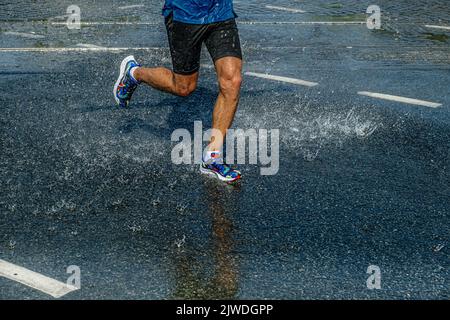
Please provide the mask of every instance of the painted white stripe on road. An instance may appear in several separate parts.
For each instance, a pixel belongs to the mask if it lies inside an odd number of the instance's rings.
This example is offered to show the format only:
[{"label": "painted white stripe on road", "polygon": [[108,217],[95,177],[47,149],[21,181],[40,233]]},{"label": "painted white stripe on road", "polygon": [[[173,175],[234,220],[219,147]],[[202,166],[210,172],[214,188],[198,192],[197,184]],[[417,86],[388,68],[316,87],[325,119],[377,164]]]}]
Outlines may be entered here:
[{"label": "painted white stripe on road", "polygon": [[310,87],[316,86],[319,84],[318,83],[292,78],[272,75],[259,73],[249,72],[245,72],[245,75],[257,77],[261,78],[266,79],[284,82],[299,85]]},{"label": "painted white stripe on road", "polygon": [[425,27],[430,28],[445,30],[450,30],[450,26],[446,26],[430,25],[425,25]]},{"label": "painted white stripe on road", "polygon": [[[137,22],[117,21],[94,21],[90,22],[80,22],[80,26],[87,26],[108,25],[147,25],[154,26],[161,25],[161,23],[155,22]],[[67,25],[67,22],[52,22],[49,24],[54,25],[58,25],[63,26]]]},{"label": "painted white stripe on road", "polygon": [[269,9],[284,11],[295,13],[305,13],[306,11],[299,9],[290,8],[277,6],[268,5],[264,6]]},{"label": "painted white stripe on road", "polygon": [[76,45],[76,46],[84,48],[88,48],[101,49],[106,49],[106,47],[99,46],[91,44],[86,44],[80,43]]},{"label": "painted white stripe on road", "polygon": [[366,25],[367,21],[241,21],[237,23],[239,24],[254,25]]},{"label": "painted white stripe on road", "polygon": [[381,99],[398,102],[415,105],[423,106],[432,108],[436,108],[442,106],[442,104],[438,103],[421,100],[392,95],[372,92],[361,91],[357,93],[360,95]]},{"label": "painted white stripe on road", "polygon": [[31,33],[25,33],[19,32],[7,31],[2,34],[9,35],[17,36],[21,37],[33,39],[40,39],[45,38],[45,36],[37,34]]},{"label": "painted white stripe on road", "polygon": [[[88,44],[83,44],[81,43],[76,45],[76,47],[45,47],[41,48],[33,47],[0,47],[0,52],[62,52],[94,52],[98,51],[113,52],[119,52],[128,50],[145,51],[166,51],[169,49],[166,47],[105,47]],[[313,46],[304,47],[300,46],[257,46],[250,45],[244,47],[244,49],[257,50],[303,50],[303,52],[308,48],[316,48]],[[347,47],[349,49],[353,47]]]},{"label": "painted white stripe on road", "polygon": [[[366,25],[367,21],[237,21],[237,25]],[[80,22],[80,26],[93,26],[126,25],[135,25],[154,26],[158,26],[162,24],[158,22],[129,22],[121,21],[123,22],[105,21],[93,21],[91,22]],[[53,25],[66,26],[68,22],[52,22],[49,24]]]},{"label": "painted white stripe on road", "polygon": [[141,8],[145,6],[144,4],[139,4],[135,5],[131,5],[118,7],[118,9],[122,10],[124,9],[128,9]]},{"label": "painted white stripe on road", "polygon": [[210,64],[201,64],[200,66],[203,68],[210,69],[214,69],[215,67],[214,65]]},{"label": "painted white stripe on road", "polygon": [[160,51],[166,50],[166,48],[160,47],[75,47],[59,48],[55,47],[53,48],[0,48],[0,52],[43,52],[47,53],[53,52],[57,53],[70,52],[118,52],[131,50],[140,51],[155,51],[162,50]]},{"label": "painted white stripe on road", "polygon": [[19,266],[13,264],[6,261],[0,259],[0,275],[11,280],[18,282],[27,286],[38,290],[54,297],[55,298],[59,298],[73,291],[78,290],[76,287],[68,285],[67,284],[53,279]]}]

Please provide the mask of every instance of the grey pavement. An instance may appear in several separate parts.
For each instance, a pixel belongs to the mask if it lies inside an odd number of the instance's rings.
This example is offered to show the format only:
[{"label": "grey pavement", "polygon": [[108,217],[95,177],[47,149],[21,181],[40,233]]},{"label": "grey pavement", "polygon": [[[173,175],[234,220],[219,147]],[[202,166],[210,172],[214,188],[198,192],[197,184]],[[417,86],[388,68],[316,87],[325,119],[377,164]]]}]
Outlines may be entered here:
[{"label": "grey pavement", "polygon": [[[171,133],[180,127],[193,131],[194,121],[202,121],[205,127],[211,124],[212,106],[217,93],[216,77],[206,50],[202,57],[201,79],[197,90],[188,98],[174,97],[143,86],[136,91],[130,109],[118,109],[111,94],[121,59],[132,53],[144,66],[171,65],[158,0],[129,2],[145,6],[119,10],[122,1],[80,1],[82,29],[69,31],[64,25],[49,24],[49,18],[63,15],[72,1],[1,1],[0,5],[0,238],[0,258],[63,282],[67,280],[66,267],[77,264],[81,270],[81,288],[61,299],[424,299],[449,299],[450,107],[450,31],[428,28],[424,25],[450,26],[450,4],[446,1],[377,1],[382,10],[382,30],[368,30],[365,24],[338,24],[366,20],[365,10],[373,1],[235,1],[245,58],[244,71],[296,78],[320,83],[312,88],[244,75],[241,103],[234,124],[234,128],[280,129],[280,170],[275,176],[260,176],[259,165],[240,165],[245,179],[232,187],[200,175],[197,165],[176,165],[171,163]],[[46,294],[0,276],[0,299],[52,299]],[[438,109],[360,96],[359,91],[376,92],[442,103]],[[369,290],[366,285],[368,265],[380,266],[381,290]],[[305,14],[269,9],[266,5],[303,9]],[[91,45],[107,48],[96,51]],[[314,22],[338,22],[329,25]]]}]

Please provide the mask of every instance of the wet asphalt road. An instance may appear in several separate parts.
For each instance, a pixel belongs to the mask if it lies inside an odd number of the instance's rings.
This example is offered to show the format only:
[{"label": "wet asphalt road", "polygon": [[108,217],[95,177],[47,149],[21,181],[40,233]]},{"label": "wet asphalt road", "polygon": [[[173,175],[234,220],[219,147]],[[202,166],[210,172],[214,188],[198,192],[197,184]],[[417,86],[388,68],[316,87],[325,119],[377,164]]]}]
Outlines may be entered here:
[{"label": "wet asphalt road", "polygon": [[[131,109],[117,109],[111,93],[121,59],[131,53],[145,66],[171,66],[158,1],[148,1],[143,9],[119,10],[119,1],[78,2],[86,21],[133,22],[129,25],[93,25],[74,30],[48,25],[47,18],[63,14],[70,1],[41,5],[3,0],[0,4],[0,48],[40,48],[42,52],[0,51],[0,79],[4,94],[0,98],[0,258],[64,282],[67,277],[66,266],[77,265],[81,268],[81,288],[62,299],[172,299],[176,298],[355,299],[449,299],[449,255],[450,147],[450,32],[425,29],[424,24],[450,25],[450,7],[447,1],[380,1],[384,20],[382,31],[370,31],[363,25],[323,25],[279,24],[290,21],[364,21],[367,1],[277,1],[275,5],[303,9],[305,14],[288,13],[264,8],[269,1],[235,1],[247,70],[319,82],[318,86],[310,88],[246,76],[234,128],[280,129],[280,170],[275,176],[261,176],[257,165],[243,165],[244,180],[236,186],[227,186],[199,175],[196,166],[171,164],[171,133],[179,127],[193,131],[193,122],[199,120],[209,126],[217,85],[209,57],[204,53],[199,88],[188,98],[173,97],[142,86],[135,94]],[[0,299],[48,299],[48,295],[0,277]],[[428,108],[358,96],[357,91],[380,92],[443,103],[441,108]],[[146,50],[50,52],[45,49],[78,47],[83,44],[111,47],[142,47]],[[381,270],[381,290],[367,290],[367,266],[376,264]],[[44,37],[21,36],[10,32],[33,33]]]}]

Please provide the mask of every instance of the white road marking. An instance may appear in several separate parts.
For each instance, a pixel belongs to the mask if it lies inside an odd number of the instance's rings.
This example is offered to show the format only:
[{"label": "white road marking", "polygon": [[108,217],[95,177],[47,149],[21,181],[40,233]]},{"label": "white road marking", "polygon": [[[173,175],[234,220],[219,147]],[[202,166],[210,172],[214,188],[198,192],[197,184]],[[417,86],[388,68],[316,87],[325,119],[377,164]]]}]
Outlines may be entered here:
[{"label": "white road marking", "polygon": [[45,276],[22,267],[13,264],[6,261],[0,259],[0,275],[11,280],[18,282],[27,286],[38,290],[54,297],[55,298],[59,298],[73,291],[78,290],[78,288]]},{"label": "white road marking", "polygon": [[[94,21],[90,22],[84,21],[86,22],[80,22],[81,27],[82,26],[87,26],[108,25],[156,25],[161,25],[161,23],[157,22],[138,22],[118,21]],[[52,22],[49,24],[56,25],[61,25],[63,26],[67,25],[67,22]]]},{"label": "white road marking", "polygon": [[80,43],[75,46],[86,48],[104,49],[106,49],[106,47],[94,45],[92,44],[88,44]]},{"label": "white road marking", "polygon": [[2,34],[8,35],[12,35],[26,38],[35,39],[40,39],[45,38],[45,36],[37,34],[31,33],[25,33],[19,32],[7,31]]},{"label": "white road marking", "polygon": [[144,4],[139,4],[135,5],[131,5],[118,7],[118,9],[122,10],[124,9],[128,9],[141,8],[145,6]]},{"label": "white road marking", "polygon": [[366,25],[367,21],[241,21],[237,23],[239,24],[252,25]]},{"label": "white road marking", "polygon": [[425,27],[430,28],[432,28],[444,30],[450,30],[450,26],[446,26],[430,25],[425,25]]},{"label": "white road marking", "polygon": [[[237,21],[237,24],[244,25],[366,25],[366,21]],[[99,21],[83,22],[83,21],[79,23],[82,26],[97,26],[120,25],[135,25],[154,26],[158,26],[162,24],[159,22],[137,22],[115,21]],[[68,22],[50,22],[51,25],[57,25],[66,26]]]},{"label": "white road marking", "polygon": [[269,9],[284,11],[295,13],[305,13],[306,11],[299,9],[290,8],[277,6],[268,5],[264,6]]},{"label": "white road marking", "polygon": [[138,51],[142,51],[167,50],[163,47],[68,47],[64,48],[52,47],[47,48],[0,48],[0,52],[53,52],[57,53],[61,52],[118,52],[132,50]]},{"label": "white road marking", "polygon": [[[166,47],[106,47],[98,46],[90,44],[83,44],[81,43],[76,45],[76,47],[45,47],[41,48],[33,47],[9,47],[11,48],[4,47],[0,47],[0,52],[34,52],[53,53],[76,52],[120,52],[129,50],[140,51],[165,51],[169,49]],[[293,46],[267,46],[263,47],[259,46],[246,46],[245,49],[249,49],[268,50],[291,49],[301,49],[301,47]],[[303,47],[303,52],[305,49]]]},{"label": "white road marking", "polygon": [[201,64],[200,66],[203,68],[210,69],[214,69],[215,67],[214,65],[210,64]]},{"label": "white road marking", "polygon": [[284,82],[299,85],[310,87],[316,86],[319,84],[318,83],[306,81],[304,80],[286,77],[259,73],[249,72],[245,72],[245,75],[257,77],[261,78],[266,79]]},{"label": "white road marking", "polygon": [[432,108],[436,108],[442,106],[442,104],[438,103],[421,100],[392,95],[372,92],[361,91],[357,93],[360,95],[386,100],[398,102],[415,105],[423,106]]}]

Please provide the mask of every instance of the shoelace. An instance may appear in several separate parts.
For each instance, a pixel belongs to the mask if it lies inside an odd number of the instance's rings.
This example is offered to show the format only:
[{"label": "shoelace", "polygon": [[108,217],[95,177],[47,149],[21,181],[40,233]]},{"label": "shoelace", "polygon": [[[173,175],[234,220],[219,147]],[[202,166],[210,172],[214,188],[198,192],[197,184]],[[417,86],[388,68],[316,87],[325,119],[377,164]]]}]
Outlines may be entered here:
[{"label": "shoelace", "polygon": [[211,163],[210,165],[215,168],[221,173],[225,176],[227,176],[230,172],[232,177],[234,177],[238,174],[227,164],[215,163]]},{"label": "shoelace", "polygon": [[216,167],[219,171],[225,173],[223,174],[227,174],[231,169],[230,167],[224,164],[213,163],[212,165]]},{"label": "shoelace", "polygon": [[133,82],[133,80],[127,77],[127,78],[124,84],[124,87],[121,88],[121,95],[124,95],[128,97],[128,94],[132,93],[136,88],[138,86],[137,84]]}]

